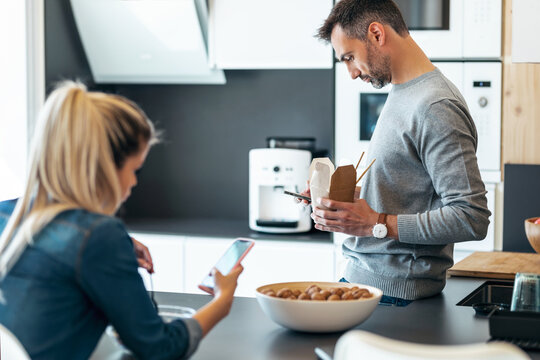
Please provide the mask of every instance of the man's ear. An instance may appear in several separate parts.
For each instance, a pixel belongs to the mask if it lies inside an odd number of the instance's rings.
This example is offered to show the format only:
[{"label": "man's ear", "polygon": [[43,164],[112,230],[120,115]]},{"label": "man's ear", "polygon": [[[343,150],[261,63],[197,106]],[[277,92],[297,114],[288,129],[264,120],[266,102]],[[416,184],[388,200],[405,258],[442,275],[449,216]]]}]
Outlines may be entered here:
[{"label": "man's ear", "polygon": [[370,39],[376,43],[380,46],[384,45],[386,40],[386,34],[384,26],[381,23],[377,22],[373,22],[369,25],[368,30],[368,39]]}]

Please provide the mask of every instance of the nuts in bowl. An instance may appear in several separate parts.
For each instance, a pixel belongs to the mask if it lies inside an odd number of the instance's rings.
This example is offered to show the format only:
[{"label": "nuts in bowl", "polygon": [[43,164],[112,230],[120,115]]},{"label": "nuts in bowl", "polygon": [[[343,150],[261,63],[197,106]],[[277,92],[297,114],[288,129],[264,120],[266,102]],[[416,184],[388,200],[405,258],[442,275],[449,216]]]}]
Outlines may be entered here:
[{"label": "nuts in bowl", "polygon": [[331,332],[345,330],[360,324],[369,317],[377,305],[382,295],[382,291],[374,287],[359,284],[335,282],[292,282],[271,284],[259,287],[256,291],[256,297],[263,311],[275,322],[289,329],[311,332]]},{"label": "nuts in bowl", "polygon": [[302,291],[296,287],[293,291],[287,287],[282,288],[276,292],[272,289],[268,289],[263,292],[264,295],[281,298],[295,300],[322,300],[329,301],[352,300],[364,298],[366,299],[375,296],[365,288],[361,288],[357,286],[349,287],[342,286],[338,287],[332,287],[324,289],[315,284],[312,284]]}]

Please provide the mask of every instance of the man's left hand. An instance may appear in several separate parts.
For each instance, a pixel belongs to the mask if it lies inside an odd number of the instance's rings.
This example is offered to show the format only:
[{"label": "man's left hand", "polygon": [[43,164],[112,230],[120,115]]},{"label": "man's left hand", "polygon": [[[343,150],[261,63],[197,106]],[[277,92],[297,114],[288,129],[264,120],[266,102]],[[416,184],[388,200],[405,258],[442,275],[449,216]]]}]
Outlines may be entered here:
[{"label": "man's left hand", "polygon": [[378,213],[371,208],[364,199],[355,199],[353,203],[337,201],[323,198],[320,203],[330,210],[324,210],[313,204],[313,211],[311,216],[315,223],[315,228],[319,230],[333,232],[338,232],[356,236],[371,236],[373,227],[378,219]]}]

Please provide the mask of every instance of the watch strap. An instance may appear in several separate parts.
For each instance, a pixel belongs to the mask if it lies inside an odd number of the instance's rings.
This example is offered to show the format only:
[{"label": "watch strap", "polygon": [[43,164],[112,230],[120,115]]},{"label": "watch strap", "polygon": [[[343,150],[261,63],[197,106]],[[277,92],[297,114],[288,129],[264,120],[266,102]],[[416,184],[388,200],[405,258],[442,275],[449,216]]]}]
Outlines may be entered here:
[{"label": "watch strap", "polygon": [[387,214],[383,213],[380,213],[378,217],[377,224],[382,224],[386,225],[386,220]]}]

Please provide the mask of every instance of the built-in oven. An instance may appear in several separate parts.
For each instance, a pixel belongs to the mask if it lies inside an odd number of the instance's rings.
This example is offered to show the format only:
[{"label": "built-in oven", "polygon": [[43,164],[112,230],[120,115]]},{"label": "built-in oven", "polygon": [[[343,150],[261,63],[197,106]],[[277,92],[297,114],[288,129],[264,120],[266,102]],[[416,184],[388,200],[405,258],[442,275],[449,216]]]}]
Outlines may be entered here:
[{"label": "built-in oven", "polygon": [[408,26],[413,38],[431,59],[473,59],[500,58],[501,50],[501,36],[493,36],[501,33],[502,25],[502,0],[394,0],[398,5]]}]

